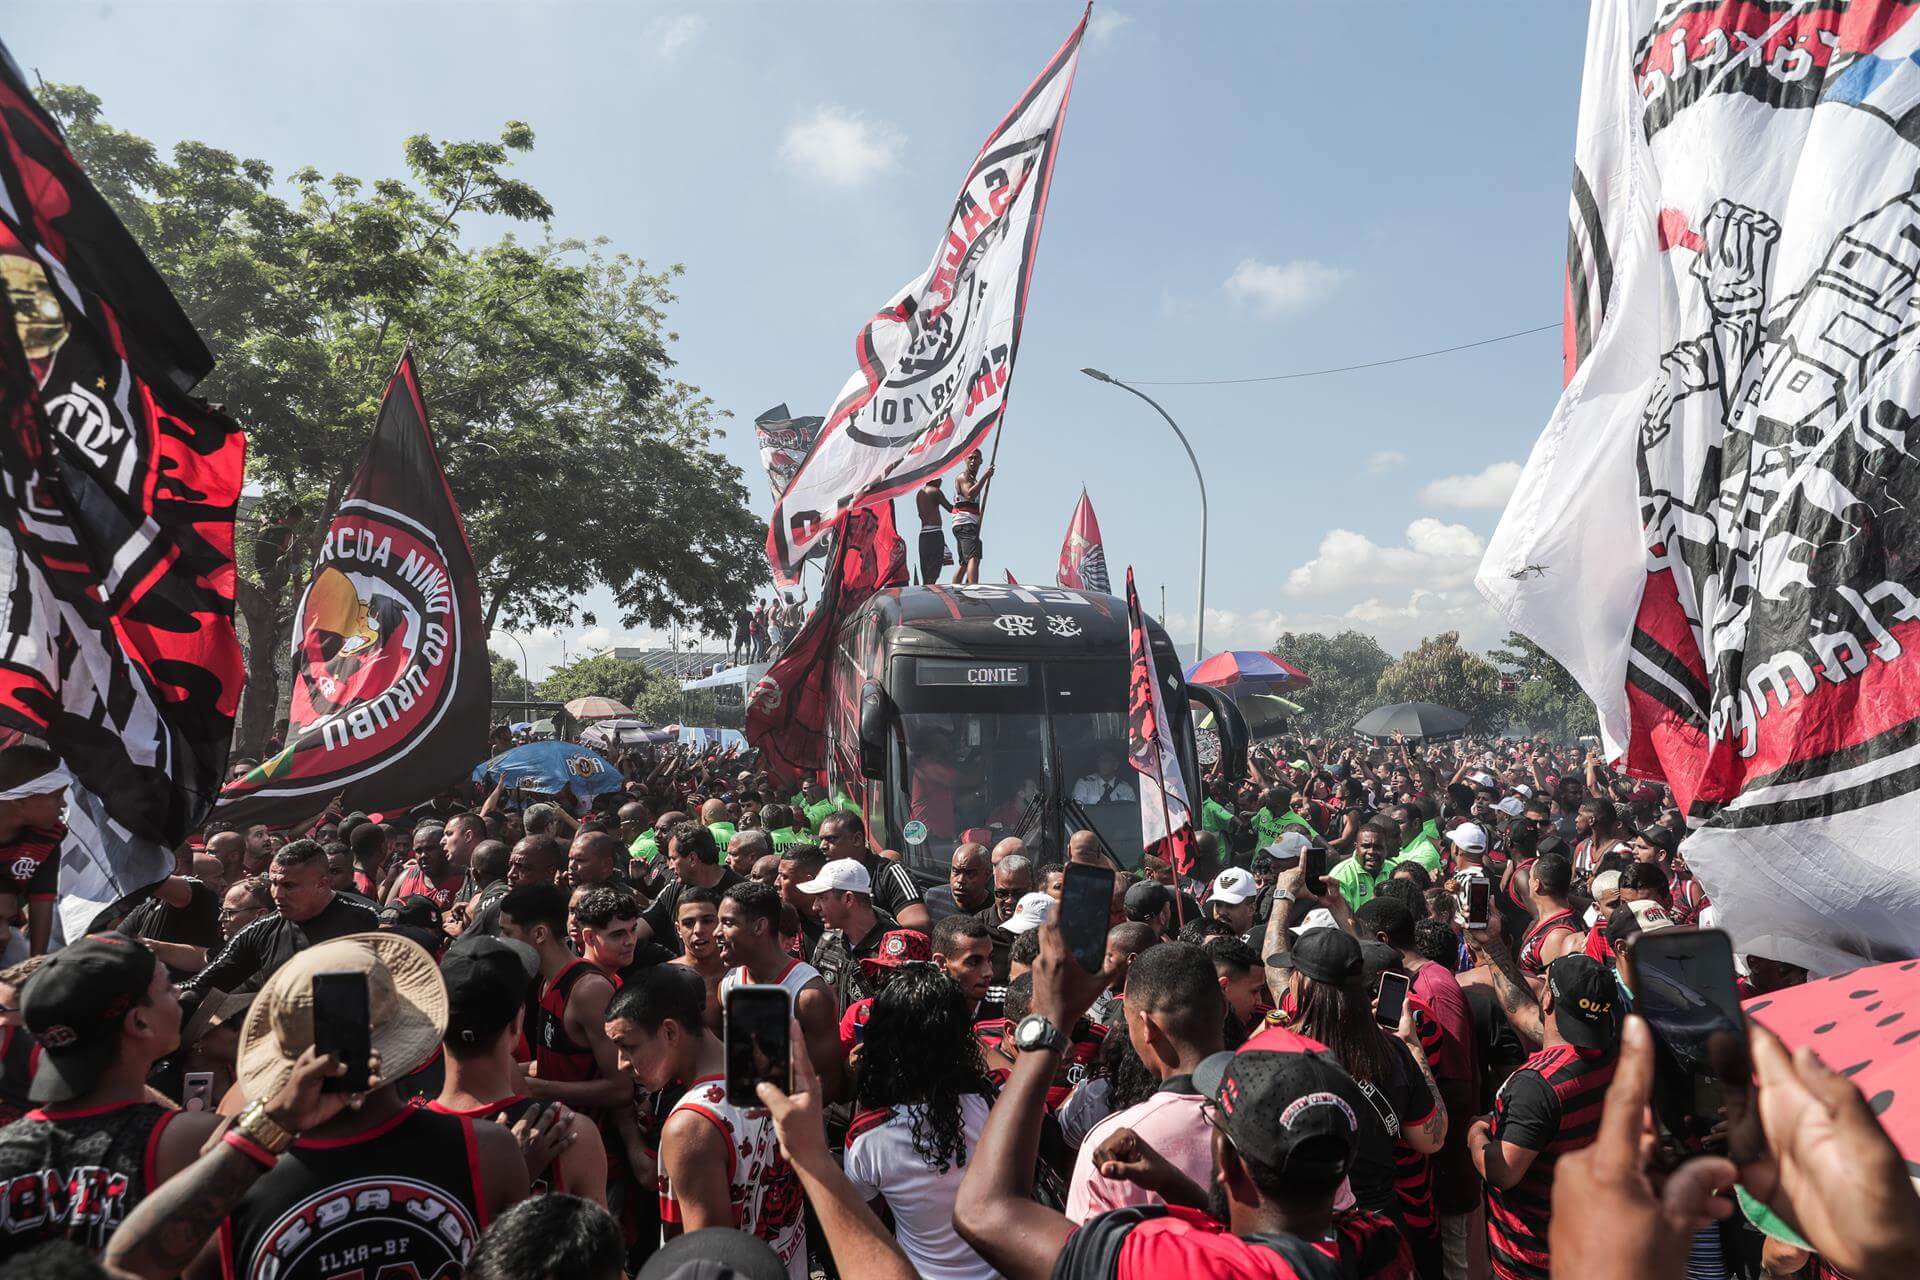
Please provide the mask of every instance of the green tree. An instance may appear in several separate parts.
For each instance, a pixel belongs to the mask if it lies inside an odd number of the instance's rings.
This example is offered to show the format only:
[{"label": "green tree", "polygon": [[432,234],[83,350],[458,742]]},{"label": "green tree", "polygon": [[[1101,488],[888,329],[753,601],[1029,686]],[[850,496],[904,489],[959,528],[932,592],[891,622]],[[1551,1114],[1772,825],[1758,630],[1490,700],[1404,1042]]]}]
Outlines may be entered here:
[{"label": "green tree", "polygon": [[[406,345],[414,347],[443,465],[467,522],[489,627],[597,622],[578,613],[576,595],[598,584],[610,588],[626,626],[683,621],[719,633],[762,576],[759,521],[748,512],[740,472],[713,447],[719,413],[703,394],[673,377],[665,322],[678,266],[659,271],[595,242],[549,238],[550,204],[510,169],[535,141],[528,125],[510,121],[496,141],[405,140],[405,178],[362,179],[298,168],[281,184],[268,164],[188,140],[164,159],[151,142],[107,124],[97,95],[57,84],[41,91],[81,162],[166,277],[219,360],[199,392],[223,404],[249,430],[248,478],[264,496],[240,531],[238,599],[250,663],[237,740],[245,749],[264,738],[280,700],[275,658],[287,649],[292,602],[371,429],[386,379]],[[476,241],[465,228],[476,219],[534,230],[537,238]]]},{"label": "green tree", "polygon": [[1421,701],[1452,708],[1471,715],[1473,728],[1484,733],[1504,728],[1508,714],[1507,699],[1500,689],[1500,672],[1491,661],[1460,646],[1459,633],[1450,631],[1428,637],[1382,672],[1374,693],[1381,704]]},{"label": "green tree", "polygon": [[520,666],[511,659],[496,652],[490,652],[493,698],[497,701],[527,700],[533,696]]},{"label": "green tree", "polygon": [[621,702],[633,710],[637,718],[658,725],[678,720],[681,693],[678,682],[666,675],[649,671],[639,662],[604,654],[577,660],[553,669],[538,687],[539,698],[563,703],[579,697],[602,696]]},{"label": "green tree", "polygon": [[1372,636],[1351,629],[1331,636],[1310,632],[1282,633],[1269,650],[1305,672],[1313,682],[1309,688],[1285,695],[1304,709],[1303,723],[1296,727],[1312,733],[1339,735],[1349,731],[1353,722],[1375,705],[1374,694],[1379,678],[1393,660]]},{"label": "green tree", "polygon": [[1503,647],[1492,650],[1489,656],[1517,686],[1510,698],[1512,724],[1530,733],[1563,742],[1571,742],[1583,735],[1598,734],[1598,722],[1593,703],[1566,669],[1541,647],[1517,632],[1509,632]]}]

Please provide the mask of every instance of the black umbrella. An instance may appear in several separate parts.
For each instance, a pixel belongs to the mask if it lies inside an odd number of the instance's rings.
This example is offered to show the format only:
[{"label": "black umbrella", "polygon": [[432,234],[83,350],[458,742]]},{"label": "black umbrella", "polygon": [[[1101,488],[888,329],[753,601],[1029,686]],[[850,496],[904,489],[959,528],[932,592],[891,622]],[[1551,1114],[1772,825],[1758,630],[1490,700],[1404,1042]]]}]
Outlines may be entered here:
[{"label": "black umbrella", "polygon": [[1442,740],[1463,736],[1472,718],[1467,714],[1447,707],[1421,702],[1412,702],[1378,707],[1355,722],[1355,732],[1361,736],[1379,740],[1390,739],[1397,731],[1409,740]]}]

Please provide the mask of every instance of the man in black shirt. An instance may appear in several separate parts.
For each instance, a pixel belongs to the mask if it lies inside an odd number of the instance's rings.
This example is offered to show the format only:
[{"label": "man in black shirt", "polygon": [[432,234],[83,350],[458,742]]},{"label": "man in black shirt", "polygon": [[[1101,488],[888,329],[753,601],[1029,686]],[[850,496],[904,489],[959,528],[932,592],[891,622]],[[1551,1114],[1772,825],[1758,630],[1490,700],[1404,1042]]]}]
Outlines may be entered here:
[{"label": "man in black shirt", "polygon": [[948,882],[925,891],[924,900],[934,925],[950,915],[974,915],[991,904],[993,880],[989,852],[983,844],[963,843],[956,847],[950,862],[950,872]]},{"label": "man in black shirt", "polygon": [[841,811],[829,815],[820,823],[819,842],[828,859],[850,859],[859,863],[867,872],[872,885],[871,894],[874,907],[898,920],[901,926],[930,934],[932,923],[918,886],[911,873],[899,862],[881,858],[870,849],[863,821],[858,814]]},{"label": "man in black shirt", "polygon": [[892,916],[875,908],[872,895],[873,887],[865,867],[854,859],[836,859],[825,864],[817,878],[798,887],[802,891],[816,896],[816,904],[827,929],[813,953],[812,962],[835,995],[842,1013],[857,1000],[876,995],[880,985],[864,973],[859,961],[876,956],[885,933],[900,927]]},{"label": "man in black shirt", "polygon": [[668,864],[674,878],[665,886],[640,918],[649,932],[643,932],[642,943],[649,937],[678,954],[682,948],[676,925],[678,897],[683,888],[694,885],[711,889],[720,894],[745,879],[721,863],[719,851],[711,830],[700,823],[688,820],[675,825],[669,837]]},{"label": "man in black shirt", "polygon": [[254,922],[233,937],[219,956],[185,983],[182,989],[199,997],[215,990],[231,993],[257,991],[266,978],[290,957],[309,946],[350,934],[376,931],[379,923],[375,912],[343,899],[332,890],[324,849],[316,842],[302,839],[286,845],[275,854],[267,877],[276,912]]},{"label": "man in black shirt", "polygon": [[193,857],[184,845],[176,855],[176,873],[154,886],[151,896],[132,909],[119,926],[121,932],[142,939],[167,967],[172,980],[178,982],[205,966],[209,956],[218,952],[223,943],[220,921],[220,897],[218,891],[189,874]]}]

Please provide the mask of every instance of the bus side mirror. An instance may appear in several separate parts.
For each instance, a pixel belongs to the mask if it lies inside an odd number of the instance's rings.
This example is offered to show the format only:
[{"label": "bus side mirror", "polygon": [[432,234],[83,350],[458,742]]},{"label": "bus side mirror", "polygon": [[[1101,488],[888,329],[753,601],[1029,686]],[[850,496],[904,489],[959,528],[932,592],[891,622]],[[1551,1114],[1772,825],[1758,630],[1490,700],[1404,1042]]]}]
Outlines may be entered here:
[{"label": "bus side mirror", "polygon": [[1213,712],[1215,731],[1220,738],[1222,772],[1230,783],[1238,783],[1246,777],[1249,735],[1245,718],[1233,700],[1223,692],[1206,685],[1191,684],[1186,688],[1190,701],[1203,704]]},{"label": "bus side mirror", "polygon": [[865,680],[861,688],[859,714],[859,762],[862,776],[872,781],[884,778],[887,740],[892,718],[891,700],[876,680]]}]

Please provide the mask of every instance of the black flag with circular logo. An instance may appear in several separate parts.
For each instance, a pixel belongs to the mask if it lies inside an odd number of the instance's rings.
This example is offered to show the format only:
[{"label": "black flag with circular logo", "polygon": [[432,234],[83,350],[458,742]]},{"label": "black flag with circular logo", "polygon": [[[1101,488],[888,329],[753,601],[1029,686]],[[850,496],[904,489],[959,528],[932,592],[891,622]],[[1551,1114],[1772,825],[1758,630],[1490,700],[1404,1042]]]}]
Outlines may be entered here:
[{"label": "black flag with circular logo", "polygon": [[215,817],[228,822],[287,826],[318,816],[337,795],[344,810],[391,811],[422,802],[464,778],[486,747],[492,685],[474,564],[458,509],[436,454],[410,350],[388,383],[372,440],[333,519],[298,605],[292,658],[293,686],[285,748],[224,790]]}]

